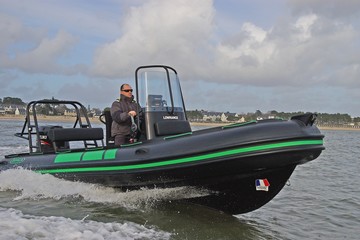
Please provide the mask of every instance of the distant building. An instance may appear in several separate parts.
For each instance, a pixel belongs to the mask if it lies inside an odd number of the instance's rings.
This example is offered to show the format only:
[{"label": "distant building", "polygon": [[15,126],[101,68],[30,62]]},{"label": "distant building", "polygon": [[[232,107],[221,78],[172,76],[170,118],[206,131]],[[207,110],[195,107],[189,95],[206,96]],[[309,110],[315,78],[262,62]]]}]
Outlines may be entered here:
[{"label": "distant building", "polygon": [[15,108],[13,106],[9,105],[8,106],[4,106],[5,114],[14,114],[15,112]]},{"label": "distant building", "polygon": [[242,117],[238,119],[240,120],[236,121],[242,123],[246,121],[244,117]]},{"label": "distant building", "polygon": [[222,122],[228,122],[227,118],[229,118],[224,114],[226,113],[222,113],[220,119]]},{"label": "distant building", "polygon": [[69,116],[76,117],[77,115],[75,109],[70,109],[72,110],[65,110],[64,112],[64,116]]},{"label": "distant building", "polygon": [[219,115],[215,115],[215,114],[213,115],[204,115],[203,117],[203,121],[213,122],[220,121],[221,117]]},{"label": "distant building", "polygon": [[18,108],[20,107],[16,107],[14,114],[17,115],[26,115],[26,109],[22,107]]},{"label": "distant building", "polygon": [[26,110],[24,106],[22,105],[1,105],[0,108],[0,114],[6,114],[25,115]]}]

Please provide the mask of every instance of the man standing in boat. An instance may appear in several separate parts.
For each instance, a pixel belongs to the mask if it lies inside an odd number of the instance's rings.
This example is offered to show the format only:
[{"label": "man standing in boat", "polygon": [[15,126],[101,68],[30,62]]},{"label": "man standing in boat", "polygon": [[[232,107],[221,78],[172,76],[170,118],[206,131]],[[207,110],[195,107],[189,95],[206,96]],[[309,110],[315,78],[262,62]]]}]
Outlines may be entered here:
[{"label": "man standing in boat", "polygon": [[134,99],[133,93],[132,95],[133,90],[129,84],[123,84],[120,88],[120,98],[113,102],[110,110],[111,116],[113,120],[111,128],[111,136],[114,137],[114,143],[117,147],[123,144],[132,143],[136,136],[136,132],[137,128],[134,122],[134,119],[141,110],[140,106]]}]

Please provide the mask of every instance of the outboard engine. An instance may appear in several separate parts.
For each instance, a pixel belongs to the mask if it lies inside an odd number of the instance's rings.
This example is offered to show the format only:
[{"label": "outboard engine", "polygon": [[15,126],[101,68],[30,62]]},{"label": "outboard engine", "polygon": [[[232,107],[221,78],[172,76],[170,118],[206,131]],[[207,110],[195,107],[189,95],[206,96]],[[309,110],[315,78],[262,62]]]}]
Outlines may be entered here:
[{"label": "outboard engine", "polygon": [[[40,148],[41,146],[40,152],[49,152],[54,151],[53,143],[49,138],[48,134],[51,129],[58,128],[62,128],[62,126],[46,125],[48,126],[39,126]],[[59,148],[64,149],[68,149],[69,147],[69,143],[66,141],[64,141],[59,144],[58,145]]]},{"label": "outboard engine", "polygon": [[[135,73],[136,87],[136,98],[141,107],[144,121],[141,125],[141,132],[146,135],[146,139],[149,140],[160,137],[191,132],[191,128],[189,123],[187,120],[186,112],[180,85],[176,70],[170,67],[161,65],[153,65],[151,66],[143,66],[138,68]],[[138,118],[138,126],[140,126],[140,121]]]}]

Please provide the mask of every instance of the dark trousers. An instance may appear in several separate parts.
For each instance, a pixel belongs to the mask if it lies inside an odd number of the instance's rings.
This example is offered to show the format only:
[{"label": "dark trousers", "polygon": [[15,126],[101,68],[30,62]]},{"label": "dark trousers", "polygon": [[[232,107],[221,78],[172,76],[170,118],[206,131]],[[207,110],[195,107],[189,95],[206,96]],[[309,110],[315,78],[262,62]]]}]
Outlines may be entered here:
[{"label": "dark trousers", "polygon": [[114,139],[114,144],[117,146],[119,146],[123,144],[129,143],[129,136],[121,135],[116,135]]}]

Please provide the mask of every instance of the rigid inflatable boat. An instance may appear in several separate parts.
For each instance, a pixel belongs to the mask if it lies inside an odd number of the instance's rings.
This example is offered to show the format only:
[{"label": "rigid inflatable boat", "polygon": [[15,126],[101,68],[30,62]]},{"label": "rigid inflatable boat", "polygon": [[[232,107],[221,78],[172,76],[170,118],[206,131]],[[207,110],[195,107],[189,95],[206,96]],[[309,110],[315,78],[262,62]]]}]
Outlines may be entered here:
[{"label": "rigid inflatable boat", "polygon": [[[259,208],[271,200],[285,185],[296,166],[316,159],[324,149],[323,136],[314,124],[316,114],[309,113],[293,117],[288,120],[272,119],[233,124],[193,131],[187,119],[186,112],[177,72],[172,67],[159,65],[139,67],[135,73],[136,99],[142,108],[137,111],[142,111],[143,119],[133,119],[133,131],[137,133],[131,144],[114,147],[110,132],[112,119],[109,112],[105,111],[100,120],[105,123],[104,127],[92,127],[86,109],[81,103],[74,101],[33,101],[27,105],[25,122],[21,132],[14,135],[28,140],[30,152],[8,155],[0,164],[0,170],[20,167],[44,174],[51,174],[57,177],[73,181],[81,181],[119,188],[126,191],[144,188],[169,188],[187,186],[207,192],[199,196],[188,197],[179,201],[203,205],[231,214],[245,213]],[[40,124],[39,110],[46,104],[54,109],[68,105],[75,116],[72,126]]]}]

